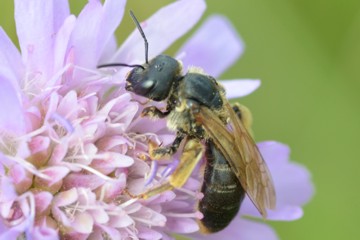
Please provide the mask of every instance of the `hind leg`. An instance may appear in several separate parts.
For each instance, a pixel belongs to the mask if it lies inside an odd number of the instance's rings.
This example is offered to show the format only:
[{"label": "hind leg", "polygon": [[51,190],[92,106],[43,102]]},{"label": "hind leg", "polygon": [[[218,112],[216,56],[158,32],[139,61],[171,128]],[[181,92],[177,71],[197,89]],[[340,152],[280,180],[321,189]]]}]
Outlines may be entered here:
[{"label": "hind leg", "polygon": [[200,160],[202,156],[204,151],[204,147],[198,139],[193,138],[186,141],[183,151],[181,156],[179,164],[175,170],[169,178],[169,181],[142,194],[138,196],[145,199],[161,193],[175,188],[179,188],[183,186],[186,182],[190,176],[197,164]]}]

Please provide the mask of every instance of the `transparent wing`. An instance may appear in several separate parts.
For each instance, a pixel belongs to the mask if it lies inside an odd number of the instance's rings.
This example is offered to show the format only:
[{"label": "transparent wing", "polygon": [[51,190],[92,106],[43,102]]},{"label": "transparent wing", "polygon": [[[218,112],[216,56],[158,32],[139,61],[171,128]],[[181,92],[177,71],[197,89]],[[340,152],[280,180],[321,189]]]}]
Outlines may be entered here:
[{"label": "transparent wing", "polygon": [[229,112],[231,131],[227,129],[227,127],[222,122],[211,110],[206,107],[201,107],[200,111],[196,116],[197,121],[201,122],[206,130],[210,137],[222,153],[227,160],[233,171],[236,175],[247,194],[264,218],[267,214],[266,209],[271,209],[275,208],[276,199],[274,186],[271,177],[270,173],[254,141],[228,102],[224,104],[226,109]]}]

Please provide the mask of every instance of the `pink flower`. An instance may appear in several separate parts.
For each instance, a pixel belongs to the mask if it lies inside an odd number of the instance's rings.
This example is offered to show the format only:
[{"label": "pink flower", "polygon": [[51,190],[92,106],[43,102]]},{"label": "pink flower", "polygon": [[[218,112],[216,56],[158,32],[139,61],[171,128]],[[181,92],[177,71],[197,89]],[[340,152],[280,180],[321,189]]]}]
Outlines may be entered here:
[{"label": "pink flower", "polygon": [[[96,69],[99,64],[113,62],[140,63],[144,61],[143,41],[136,29],[118,49],[113,33],[124,15],[125,0],[108,0],[102,5],[99,0],[90,0],[78,16],[70,15],[67,0],[15,0],[15,18],[20,51],[13,44],[4,31],[0,29],[0,142],[0,239],[102,239],[169,239],[172,233],[188,234],[198,231],[196,220],[202,216],[194,207],[200,196],[198,192],[201,179],[195,174],[182,189],[167,192],[146,200],[133,199],[128,193],[138,194],[161,182],[173,167],[171,161],[157,165],[149,160],[147,143],[150,139],[166,145],[173,140],[174,134],[168,131],[164,120],[154,122],[139,115],[143,106],[133,99],[144,100],[125,91],[124,87],[125,75],[129,69],[122,68],[117,71],[109,69]],[[241,55],[243,46],[236,33],[223,17],[215,16],[207,21],[179,52],[178,57],[184,62],[184,66],[197,65],[217,77]],[[307,171],[301,167],[288,162],[286,146],[276,143],[264,143],[259,145],[273,173],[279,197],[277,209],[269,216],[275,220],[292,220],[302,216],[301,206],[307,202],[312,194],[312,187]],[[200,18],[205,8],[204,0],[181,0],[164,7],[142,24],[150,45],[149,58],[158,55],[192,27]],[[239,97],[250,93],[259,86],[259,80],[238,80],[224,83],[229,97]],[[258,215],[247,199],[239,214]],[[241,221],[244,227],[253,224],[238,217],[232,224]],[[264,233],[271,231],[264,224]],[[231,226],[223,232],[234,230]],[[278,152],[270,152],[279,148],[283,149]],[[290,170],[295,174],[287,176]]]}]

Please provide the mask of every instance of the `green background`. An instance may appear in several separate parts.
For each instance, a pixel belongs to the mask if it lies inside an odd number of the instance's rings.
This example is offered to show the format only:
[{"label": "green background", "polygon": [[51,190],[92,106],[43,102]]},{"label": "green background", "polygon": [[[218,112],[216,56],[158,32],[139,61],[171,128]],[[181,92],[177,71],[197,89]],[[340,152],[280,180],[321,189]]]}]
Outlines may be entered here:
[{"label": "green background", "polygon": [[[305,206],[305,216],[300,220],[288,223],[282,222],[272,223],[281,238],[286,240],[321,239],[360,239],[359,220],[359,182],[358,177],[360,168],[358,139],[360,118],[359,104],[360,100],[360,65],[360,0],[352,0],[224,0],[220,1],[207,1],[208,7],[205,15],[216,13],[224,14],[231,20],[246,43],[246,51],[242,58],[221,77],[224,78],[262,78],[262,87],[253,94],[240,100],[252,110],[255,120],[254,125],[257,141],[274,139],[289,144],[292,150],[292,159],[307,166],[312,174],[316,189],[316,194],[311,202]],[[158,8],[172,1],[158,0],[129,0],[127,8],[132,8],[141,19],[148,17]],[[13,2],[9,0],[0,2],[0,23],[12,39],[16,39],[13,17]],[[134,27],[130,17],[125,17],[118,33],[119,41],[123,40]],[[78,13],[85,1],[72,1],[73,12]],[[182,38],[175,45],[179,46],[186,38]],[[170,52],[175,52],[175,46]]]}]

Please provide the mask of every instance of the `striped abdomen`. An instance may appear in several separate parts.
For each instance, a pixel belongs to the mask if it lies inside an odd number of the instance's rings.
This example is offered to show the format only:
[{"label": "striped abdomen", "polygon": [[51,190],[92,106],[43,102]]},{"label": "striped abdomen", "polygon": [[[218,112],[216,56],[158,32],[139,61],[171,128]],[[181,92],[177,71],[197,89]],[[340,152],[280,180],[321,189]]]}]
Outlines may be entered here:
[{"label": "striped abdomen", "polygon": [[227,161],[212,141],[208,140],[206,144],[206,153],[207,163],[205,167],[204,179],[201,191],[204,195],[203,199],[199,201],[199,211],[203,213],[204,217],[199,222],[201,232],[206,233],[216,232],[225,228],[232,220],[236,215],[240,207],[240,205],[245,196],[245,192],[236,176],[232,171],[230,166]]}]

